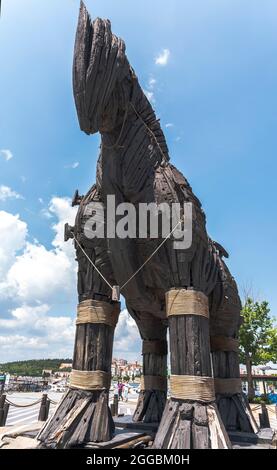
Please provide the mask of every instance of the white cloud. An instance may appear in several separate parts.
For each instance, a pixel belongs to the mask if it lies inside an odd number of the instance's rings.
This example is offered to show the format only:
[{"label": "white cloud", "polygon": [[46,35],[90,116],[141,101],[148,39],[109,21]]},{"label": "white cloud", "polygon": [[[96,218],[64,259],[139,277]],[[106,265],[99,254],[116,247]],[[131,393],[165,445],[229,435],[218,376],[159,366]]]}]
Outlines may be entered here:
[{"label": "white cloud", "polygon": [[147,98],[151,103],[155,103],[154,93],[151,91],[145,89],[143,90]]},{"label": "white cloud", "polygon": [[125,308],[120,314],[118,323],[115,332],[115,336],[113,356],[117,357],[121,357],[125,358],[129,360],[135,360],[140,358],[141,345],[141,341],[137,325],[128,312]]},{"label": "white cloud", "polygon": [[53,301],[60,299],[65,299],[65,296],[70,294],[73,284],[75,271],[72,260],[61,250],[47,250],[43,245],[27,244],[23,254],[17,257],[15,262],[11,267],[7,274],[6,280],[2,286],[0,284],[0,295],[5,291],[8,296],[14,298],[15,296],[19,299],[25,302],[40,301],[40,302]]},{"label": "white cloud", "polygon": [[23,249],[26,243],[26,239],[28,231],[27,228],[27,224],[19,219],[19,215],[13,215],[5,211],[0,211],[0,285],[9,269],[15,261],[17,252]]},{"label": "white cloud", "polygon": [[66,166],[63,168],[71,169],[75,169],[79,166],[79,162],[74,162],[68,165],[64,165]]},{"label": "white cloud", "polygon": [[[77,303],[76,280],[77,263],[75,261],[75,252],[71,243],[64,243],[63,238],[63,227],[65,222],[74,223],[76,208],[71,208],[69,199],[53,197],[49,205],[49,211],[57,221],[52,227],[54,234],[51,250],[35,241],[30,243],[27,238],[28,234],[27,225],[24,221],[20,220],[18,215],[13,215],[0,210],[0,306],[2,314],[0,321],[0,356],[3,361],[13,360],[28,357],[66,357],[72,355],[75,328],[73,317],[75,317],[75,303]],[[53,315],[62,308],[68,315]]]},{"label": "white cloud", "polygon": [[49,207],[49,214],[58,219],[58,222],[52,226],[55,234],[54,238],[52,242],[53,248],[49,250],[44,246],[38,243],[31,243],[25,240],[24,251],[16,257],[13,263],[6,274],[5,278],[0,284],[0,297],[6,297],[16,298],[22,302],[31,302],[35,301],[44,302],[62,302],[66,300],[67,296],[76,290],[75,282],[77,266],[75,260],[75,255],[72,244],[63,242],[63,232],[65,222],[74,223],[76,208],[71,208],[69,199],[58,198],[56,197],[51,200]]},{"label": "white cloud", "polygon": [[157,65],[166,66],[168,62],[170,55],[170,53],[169,49],[163,49],[163,50],[155,59],[155,64]]},{"label": "white cloud", "polygon": [[27,337],[22,335],[15,334],[13,335],[0,335],[0,349],[3,353],[2,358],[2,362],[7,362],[17,356],[12,356],[10,353],[11,350],[25,355],[20,357],[26,358],[26,355],[28,355],[28,351],[32,350],[31,357],[34,349],[40,349],[44,351],[46,344],[42,342],[40,338]]},{"label": "white cloud", "polygon": [[[70,242],[65,243],[63,239],[64,223],[74,224],[76,209],[71,207],[70,200],[66,198],[52,197],[48,209],[56,221],[51,227],[53,232],[52,248],[48,249],[37,241],[29,242],[27,224],[17,216],[4,211],[0,211],[0,313],[0,354],[1,362],[15,360],[48,357],[72,357],[74,342],[76,306],[77,301],[75,250]],[[115,334],[114,355],[133,360],[140,359],[141,343],[140,336],[136,324],[125,309],[121,312]]]},{"label": "white cloud", "polygon": [[157,81],[156,80],[154,77],[150,77],[148,81],[148,87],[149,89],[153,89],[156,84]]},{"label": "white cloud", "polygon": [[65,316],[54,316],[48,314],[50,309],[49,304],[42,304],[35,306],[25,305],[25,304],[11,311],[11,318],[5,319],[0,319],[0,325],[1,331],[15,329],[22,333],[29,334],[27,332],[36,333],[46,342],[51,343],[64,340],[73,342],[74,332],[74,321],[72,318]]},{"label": "white cloud", "polygon": [[38,200],[39,203],[42,204],[44,203],[43,198],[39,197]]},{"label": "white cloud", "polygon": [[49,208],[42,208],[40,212],[41,216],[47,219],[51,219],[53,216],[48,209]]},{"label": "white cloud", "polygon": [[170,128],[174,127],[174,124],[172,123],[166,123],[165,126],[166,128]]},{"label": "white cloud", "polygon": [[49,206],[49,211],[57,218],[57,223],[52,226],[55,233],[55,236],[52,242],[52,244],[55,248],[63,251],[71,259],[76,267],[75,258],[75,251],[73,250],[72,243],[64,241],[64,227],[65,223],[69,223],[70,225],[74,225],[75,218],[78,207],[71,207],[71,201],[69,198],[65,198],[53,197]]},{"label": "white cloud", "polygon": [[5,201],[8,199],[23,199],[23,197],[19,194],[11,189],[10,187],[2,185],[0,185],[0,201]]},{"label": "white cloud", "polygon": [[0,151],[0,155],[7,161],[8,161],[13,158],[13,154],[12,154],[11,150],[7,149],[1,149]]}]

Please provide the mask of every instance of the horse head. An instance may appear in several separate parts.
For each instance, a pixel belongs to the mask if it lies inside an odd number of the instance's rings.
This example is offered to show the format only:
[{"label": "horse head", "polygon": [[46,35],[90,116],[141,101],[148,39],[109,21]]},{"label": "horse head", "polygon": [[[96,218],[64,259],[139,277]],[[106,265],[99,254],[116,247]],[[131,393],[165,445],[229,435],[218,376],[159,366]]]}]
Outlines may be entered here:
[{"label": "horse head", "polygon": [[121,122],[129,104],[132,81],[135,77],[125,53],[125,44],[123,40],[112,34],[110,21],[96,18],[93,22],[83,2],[81,2],[77,29],[75,42],[73,68],[73,88],[75,101],[80,127],[87,134],[110,132]]}]

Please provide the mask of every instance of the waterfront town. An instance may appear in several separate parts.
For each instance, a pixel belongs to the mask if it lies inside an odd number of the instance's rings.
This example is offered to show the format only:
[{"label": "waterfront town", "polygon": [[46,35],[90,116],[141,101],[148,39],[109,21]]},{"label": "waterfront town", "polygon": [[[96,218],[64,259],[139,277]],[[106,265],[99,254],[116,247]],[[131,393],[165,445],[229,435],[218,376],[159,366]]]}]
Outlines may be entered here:
[{"label": "waterfront town", "polygon": [[[36,376],[27,374],[11,373],[7,364],[4,371],[0,372],[2,378],[2,388],[6,391],[22,391],[24,392],[50,390],[60,392],[64,392],[67,387],[70,374],[72,367],[72,362],[61,362],[57,368],[42,368],[40,375]],[[142,372],[142,366],[138,361],[130,362],[123,358],[113,358],[111,369],[111,377],[114,382],[119,381],[139,383]],[[1,378],[0,380],[0,388],[1,386]]]},{"label": "waterfront town", "polygon": [[[57,368],[43,368],[40,375],[36,376],[26,374],[25,375],[10,373],[7,367],[4,372],[0,370],[0,378],[5,376],[5,386],[2,379],[3,390],[10,391],[37,391],[50,390],[59,392],[63,392],[67,389],[70,374],[72,367],[72,362],[60,362]],[[256,396],[267,395],[271,395],[272,402],[277,402],[274,397],[277,393],[277,367],[265,366],[252,366],[252,375],[254,383],[255,391]],[[114,358],[112,359],[111,372],[112,382],[121,381],[131,383],[140,384],[140,379],[143,372],[142,364],[137,361],[128,362],[126,358]],[[240,376],[242,380],[242,387],[245,392],[247,391],[247,374],[245,365],[240,365]],[[170,368],[168,365],[168,377],[170,377]],[[1,378],[0,380],[0,388],[1,386]]]}]

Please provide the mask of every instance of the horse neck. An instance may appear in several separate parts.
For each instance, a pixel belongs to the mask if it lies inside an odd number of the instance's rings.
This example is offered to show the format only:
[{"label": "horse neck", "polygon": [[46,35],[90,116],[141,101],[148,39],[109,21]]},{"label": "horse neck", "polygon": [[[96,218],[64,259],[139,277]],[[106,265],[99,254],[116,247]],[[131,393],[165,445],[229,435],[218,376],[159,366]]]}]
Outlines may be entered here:
[{"label": "horse neck", "polygon": [[164,165],[169,159],[168,149],[163,131],[152,107],[138,83],[136,83],[132,91],[132,97],[125,107],[125,111],[122,112],[116,128],[111,132],[102,134],[102,153],[104,157],[114,156],[114,152],[120,157],[118,161],[124,158],[135,158],[140,149],[140,163],[149,162],[149,158],[153,161],[153,165],[156,166],[160,164]]}]

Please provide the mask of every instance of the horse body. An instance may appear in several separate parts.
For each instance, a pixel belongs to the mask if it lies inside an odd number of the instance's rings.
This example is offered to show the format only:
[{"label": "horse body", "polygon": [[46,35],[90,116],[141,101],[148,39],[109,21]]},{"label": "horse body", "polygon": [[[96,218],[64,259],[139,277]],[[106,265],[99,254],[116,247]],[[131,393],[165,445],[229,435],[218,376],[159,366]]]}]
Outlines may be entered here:
[{"label": "horse body", "polygon": [[[146,97],[126,56],[124,42],[112,34],[109,21],[97,18],[93,24],[82,1],[75,44],[73,72],[73,89],[77,112],[81,129],[88,134],[101,133],[101,148],[97,166],[96,183],[84,197],[80,198],[74,233],[78,265],[79,316],[83,316],[81,324],[77,323],[71,389],[68,399],[63,402],[59,412],[63,417],[79,403],[80,415],[72,431],[62,438],[68,446],[88,440],[107,440],[112,437],[113,427],[108,405],[108,388],[107,383],[112,359],[113,325],[107,315],[107,310],[114,316],[114,305],[111,286],[119,285],[126,300],[127,309],[136,322],[143,342],[143,379],[137,407],[133,417],[134,421],[159,422],[160,426],[155,441],[155,448],[184,448],[229,447],[230,443],[218,414],[217,404],[226,428],[251,432],[255,426],[241,395],[237,341],[241,306],[236,284],[223,259],[229,256],[222,247],[207,236],[206,219],[200,203],[186,179],[169,161],[169,155],[165,137],[151,105]],[[146,237],[122,238],[116,233],[114,237],[85,237],[85,226],[89,219],[88,208],[91,203],[101,202],[105,208],[101,221],[106,229],[109,217],[107,211],[109,196],[114,196],[115,207],[122,203],[131,203],[138,209],[140,204],[158,204],[190,203],[192,208],[192,243],[186,248],[176,249],[172,235],[161,245],[163,238],[159,230],[158,238],[151,238],[149,230]],[[167,376],[167,330],[168,326],[170,335],[171,368],[173,397],[166,404]],[[39,437],[46,444],[52,436],[55,416]],[[101,387],[90,386],[87,375],[99,383],[99,374],[105,375]],[[81,404],[85,402],[87,416],[91,416],[85,425],[82,419],[83,413]],[[114,221],[116,225],[122,216],[117,214]],[[184,300],[178,303],[174,303],[177,297]]]}]

